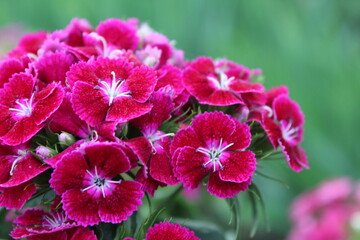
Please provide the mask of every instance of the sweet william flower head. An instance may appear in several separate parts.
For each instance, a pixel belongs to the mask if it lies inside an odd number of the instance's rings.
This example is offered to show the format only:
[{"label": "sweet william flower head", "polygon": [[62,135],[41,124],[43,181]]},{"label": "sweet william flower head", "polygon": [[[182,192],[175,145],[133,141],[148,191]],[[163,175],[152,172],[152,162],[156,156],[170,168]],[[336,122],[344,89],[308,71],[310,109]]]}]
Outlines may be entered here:
[{"label": "sweet william flower head", "polygon": [[146,235],[146,240],[169,240],[167,239],[176,240],[201,240],[195,236],[194,232],[193,232],[187,228],[179,226],[181,225],[179,224],[175,224],[167,222],[161,222],[148,229],[148,233]]},{"label": "sweet william flower head", "polygon": [[251,178],[256,168],[256,161],[254,153],[245,149],[250,145],[251,139],[250,128],[245,124],[241,123],[232,117],[221,112],[207,112],[197,115],[193,120],[193,124],[177,132],[172,143],[171,150],[173,154],[172,164],[174,165],[175,176],[183,183],[185,187],[192,189],[198,186],[202,179],[209,175],[208,190],[211,194],[221,198],[232,197],[241,191],[245,191],[251,182]]},{"label": "sweet william flower head", "polygon": [[129,159],[122,149],[122,145],[116,143],[104,142],[92,142],[78,150],[75,150],[63,156],[61,160],[57,164],[50,181],[51,185],[58,194],[62,196],[63,207],[68,217],[73,220],[84,226],[97,224],[101,221],[115,223],[120,223],[133,213],[141,203],[141,199],[143,195],[140,183],[133,181],[128,181],[115,178],[118,174],[128,171],[131,168]]},{"label": "sweet william flower head", "polygon": [[72,101],[73,107],[76,113],[91,126],[95,126],[104,121],[125,122],[129,120],[140,116],[150,111],[153,106],[146,102],[154,90],[156,83],[156,74],[154,70],[146,66],[134,67],[133,64],[124,59],[106,59],[100,58],[94,61],[82,62],[72,66],[70,70],[67,74],[68,81],[72,89]]}]

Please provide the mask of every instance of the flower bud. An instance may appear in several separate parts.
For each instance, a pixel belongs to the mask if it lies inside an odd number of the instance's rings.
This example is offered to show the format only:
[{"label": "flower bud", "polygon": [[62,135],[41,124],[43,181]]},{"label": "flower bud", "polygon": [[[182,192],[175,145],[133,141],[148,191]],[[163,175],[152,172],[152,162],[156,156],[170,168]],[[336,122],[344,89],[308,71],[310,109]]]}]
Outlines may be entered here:
[{"label": "flower bud", "polygon": [[39,146],[35,149],[36,151],[36,155],[43,160],[46,159],[50,158],[54,156],[53,151],[53,150],[47,147],[43,146]]},{"label": "flower bud", "polygon": [[73,144],[75,141],[75,140],[74,136],[66,132],[61,132],[63,133],[59,134],[58,139],[61,145],[69,146]]}]

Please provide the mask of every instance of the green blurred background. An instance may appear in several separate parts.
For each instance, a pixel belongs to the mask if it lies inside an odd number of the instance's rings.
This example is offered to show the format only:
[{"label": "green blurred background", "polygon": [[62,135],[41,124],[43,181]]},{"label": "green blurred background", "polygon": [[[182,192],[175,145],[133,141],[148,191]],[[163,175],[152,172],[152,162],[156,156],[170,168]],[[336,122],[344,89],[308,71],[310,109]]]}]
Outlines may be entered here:
[{"label": "green blurred background", "polygon": [[[295,173],[290,170],[284,161],[270,161],[262,172],[281,179],[289,185],[289,189],[278,183],[257,177],[255,181],[263,193],[272,228],[271,233],[262,233],[266,230],[262,225],[256,239],[283,239],[290,227],[288,216],[288,207],[296,195],[328,178],[346,175],[358,180],[360,173],[360,153],[359,149],[360,117],[360,0],[354,0],[207,0],[104,0],[100,1],[78,0],[47,1],[43,0],[0,0],[0,28],[8,28],[0,32],[0,43],[9,47],[4,41],[14,25],[8,24],[20,24],[22,31],[53,30],[64,28],[73,17],[87,18],[95,27],[100,21],[110,17],[121,18],[136,17],[149,23],[151,27],[175,40],[177,48],[185,50],[187,59],[192,59],[198,56],[224,57],[253,68],[263,68],[266,88],[286,84],[290,89],[291,97],[299,102],[306,116],[305,139],[302,146],[306,149],[312,170]],[[227,207],[221,201],[209,199],[219,208],[211,208],[207,210],[222,213]],[[227,224],[226,219],[214,220],[216,224],[221,225],[220,220]],[[200,211],[197,219],[203,218]]]}]

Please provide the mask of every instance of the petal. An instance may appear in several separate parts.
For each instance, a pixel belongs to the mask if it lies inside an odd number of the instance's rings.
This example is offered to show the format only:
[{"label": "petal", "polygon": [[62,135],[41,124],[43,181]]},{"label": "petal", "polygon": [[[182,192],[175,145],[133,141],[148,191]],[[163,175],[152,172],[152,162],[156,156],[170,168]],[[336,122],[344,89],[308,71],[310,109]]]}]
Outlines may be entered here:
[{"label": "petal", "polygon": [[97,236],[95,235],[94,231],[87,229],[89,228],[79,227],[71,237],[69,240],[97,240]]},{"label": "petal", "polygon": [[57,163],[61,160],[63,156],[67,154],[72,152],[73,150],[77,149],[80,145],[84,143],[84,140],[79,140],[70,146],[60,153],[55,156],[51,158],[45,159],[44,162],[45,162],[51,166],[53,168],[55,168]]},{"label": "petal", "polygon": [[226,181],[239,183],[244,182],[250,179],[256,169],[256,161],[255,154],[250,151],[236,152],[230,151],[226,153],[230,154],[227,159],[223,163],[224,169],[219,171],[219,176],[221,180]]},{"label": "petal", "polygon": [[232,143],[234,144],[227,149],[228,150],[242,150],[248,148],[251,143],[251,135],[250,128],[247,124],[243,123],[241,123],[238,121],[234,119],[233,121],[235,125],[235,129],[233,133],[230,137],[223,139],[230,143]]},{"label": "petal", "polygon": [[23,64],[18,59],[12,58],[8,58],[10,59],[5,59],[1,61],[0,66],[0,88],[2,88],[3,87],[5,83],[7,83],[14,73],[18,73],[23,71],[24,69]]},{"label": "petal", "polygon": [[201,240],[195,236],[194,232],[190,231],[188,228],[182,227],[181,228],[180,224],[175,224],[167,222],[161,222],[148,229],[148,233],[146,235],[146,240],[165,240],[169,239],[174,240]]},{"label": "petal", "polygon": [[136,28],[133,24],[129,22],[125,22],[119,19],[108,19],[102,22],[97,26],[96,31],[99,35],[103,36],[106,40],[106,41],[112,45],[114,45],[120,49],[129,49],[134,50],[137,48],[139,40]]},{"label": "petal", "polygon": [[25,73],[19,73],[13,75],[9,82],[4,85],[4,89],[0,92],[0,104],[6,105],[10,107],[14,107],[16,99],[30,99],[31,96],[33,92],[33,90],[35,83],[35,79],[32,75]]},{"label": "petal", "polygon": [[27,209],[23,214],[16,218],[17,219],[13,222],[17,225],[23,226],[38,225],[42,224],[44,220],[43,217],[46,213],[44,210],[40,209]]},{"label": "petal", "polygon": [[97,166],[97,170],[103,172],[105,175],[101,177],[112,178],[121,173],[128,171],[130,168],[130,163],[128,157],[124,153],[121,146],[116,143],[105,142],[101,142],[87,145],[84,150],[91,170],[92,169]]},{"label": "petal", "polygon": [[307,157],[304,150],[299,146],[291,146],[287,144],[284,140],[280,139],[279,144],[285,156],[285,158],[290,168],[296,172],[302,171],[304,169],[309,169],[309,167]]},{"label": "petal", "polygon": [[163,183],[158,181],[151,177],[151,175],[145,175],[144,167],[141,167],[137,172],[135,180],[142,184],[141,190],[148,192],[153,198],[156,190],[159,186],[162,187],[166,186],[167,185]]},{"label": "petal", "polygon": [[136,137],[138,138],[134,138],[127,140],[124,141],[127,146],[134,152],[139,159],[143,166],[147,167],[149,159],[151,155],[152,151],[152,147],[148,139],[144,137]]},{"label": "petal", "polygon": [[36,94],[35,95],[34,100],[35,104],[33,108],[33,110],[30,116],[37,125],[41,124],[41,123],[49,118],[51,114],[55,112],[60,106],[63,100],[64,96],[64,91],[60,84],[56,83],[54,84],[50,84],[44,89]]},{"label": "petal", "polygon": [[102,91],[97,90],[92,86],[85,82],[77,81],[73,89],[72,100],[73,108],[76,113],[81,119],[85,121],[92,126],[95,126],[105,119],[106,114],[109,108],[108,101]]},{"label": "petal", "polygon": [[175,175],[179,180],[180,182],[184,183],[184,186],[188,188],[193,189],[197,187],[203,178],[204,179],[208,174],[208,170],[201,165],[205,162],[205,155],[202,153],[196,152],[195,148],[191,147],[184,147],[180,149],[179,148],[179,152],[175,161],[174,171]]},{"label": "petal", "polygon": [[125,220],[130,216],[138,209],[138,206],[142,204],[141,198],[145,195],[141,190],[141,186],[138,182],[132,181],[123,181],[119,184],[117,184],[115,189],[113,189],[112,193],[101,199],[99,203],[99,215],[102,221],[104,222],[119,223]]},{"label": "petal", "polygon": [[26,202],[26,201],[30,199],[32,195],[36,192],[36,188],[34,184],[33,183],[29,181],[17,186],[12,187],[8,188],[0,188],[0,207],[4,207],[7,209],[21,209]]},{"label": "petal", "polygon": [[72,189],[65,192],[62,196],[63,209],[64,209],[69,219],[75,220],[80,225],[85,227],[89,225],[91,226],[100,223],[98,200],[94,198],[86,192],[83,192],[79,189]]},{"label": "petal", "polygon": [[299,127],[303,125],[304,123],[304,116],[301,110],[299,105],[294,101],[293,102],[290,98],[283,94],[276,98],[273,103],[274,116],[277,121],[285,120],[286,121],[292,121],[292,126],[295,127]]},{"label": "petal", "polygon": [[119,97],[115,98],[112,104],[106,117],[106,120],[109,121],[121,122],[125,122],[143,115],[147,113],[152,109],[153,105],[149,103],[140,103],[132,99],[131,97],[123,96],[124,97]]},{"label": "petal", "polygon": [[207,76],[194,69],[190,67],[185,69],[183,73],[183,84],[188,92],[197,99],[197,100],[202,101],[206,100],[215,91],[215,87],[209,83]]},{"label": "petal", "polygon": [[91,85],[92,86],[96,86],[96,83],[97,85],[99,79],[94,70],[94,66],[86,62],[81,62],[71,66],[69,71],[66,74],[67,83],[69,84],[71,88],[73,88],[76,82],[79,81],[83,81]]},{"label": "petal", "polygon": [[265,90],[264,86],[258,83],[253,84],[242,80],[234,80],[230,82],[229,87],[231,90],[232,91],[236,93],[243,93],[256,92],[260,93],[265,91]]},{"label": "petal", "polygon": [[14,168],[13,175],[5,182],[0,184],[0,187],[13,187],[21,184],[35,177],[50,168],[48,166],[41,162],[37,159],[30,153],[29,153],[15,165],[15,170]]},{"label": "petal", "polygon": [[205,112],[194,117],[192,126],[199,138],[206,142],[210,140],[217,139],[221,139],[225,140],[233,134],[236,126],[233,118],[229,115],[227,115],[222,112]]},{"label": "petal", "polygon": [[66,74],[70,67],[75,61],[74,57],[73,56],[69,54],[65,54],[64,52],[57,52],[53,53],[49,53],[42,57],[37,61],[35,66],[38,71],[38,79],[46,83],[59,82],[64,86],[65,86]]},{"label": "petal", "polygon": [[183,84],[182,83],[182,71],[178,68],[175,67],[171,65],[167,65],[162,67],[162,68],[158,70],[158,78],[155,90],[158,90],[169,85],[172,86],[176,93],[176,96],[183,92],[184,88]]},{"label": "petal", "polygon": [[70,189],[77,188],[83,188],[83,183],[84,177],[86,173],[86,170],[89,170],[89,167],[84,157],[80,152],[75,150],[63,156],[61,160],[57,162],[56,167],[54,171],[51,176],[50,183],[51,187],[56,191],[56,193],[60,195],[66,191]]},{"label": "petal", "polygon": [[129,77],[125,80],[124,85],[123,85],[125,90],[126,89],[131,92],[131,97],[135,100],[142,103],[146,101],[147,101],[150,96],[154,91],[157,81],[157,77],[155,72],[152,68],[145,66],[140,66],[142,67],[137,67],[133,69]]},{"label": "petal", "polygon": [[242,191],[245,191],[251,183],[251,177],[248,181],[239,183],[224,181],[221,180],[218,172],[210,173],[210,177],[208,182],[207,189],[209,193],[216,196],[220,198],[232,198],[237,194]]},{"label": "petal", "polygon": [[173,153],[179,148],[186,147],[184,146],[189,146],[195,148],[201,147],[204,143],[198,136],[197,134],[192,127],[186,127],[188,128],[181,129],[176,133],[171,144],[170,151],[171,154],[175,154]]},{"label": "petal", "polygon": [[236,104],[243,104],[243,101],[237,97],[232,93],[228,90],[220,89],[215,89],[211,94],[211,95],[206,98],[205,98],[202,100],[199,99],[199,102],[203,104],[207,104],[217,106],[226,106]]},{"label": "petal", "polygon": [[272,106],[274,99],[283,94],[287,96],[289,95],[289,91],[287,86],[278,86],[280,87],[275,87],[270,89],[267,93],[267,103],[265,103],[269,106]]}]

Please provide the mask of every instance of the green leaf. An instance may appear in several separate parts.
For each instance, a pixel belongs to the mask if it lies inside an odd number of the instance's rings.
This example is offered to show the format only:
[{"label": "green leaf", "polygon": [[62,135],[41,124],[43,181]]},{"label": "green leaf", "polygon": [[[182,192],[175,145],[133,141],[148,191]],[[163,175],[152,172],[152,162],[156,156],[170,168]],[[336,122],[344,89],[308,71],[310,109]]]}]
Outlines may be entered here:
[{"label": "green leaf", "polygon": [[263,199],[260,191],[255,183],[252,183],[249,187],[247,191],[252,194],[253,194],[254,198],[254,200],[257,200],[256,204],[259,204],[262,210],[264,217],[265,222],[267,227],[267,230],[270,231],[270,224],[266,209],[265,203]]},{"label": "green leaf", "polygon": [[283,185],[288,189],[290,189],[290,186],[286,184],[283,180],[270,176],[258,171],[255,172],[255,173],[263,177],[268,179],[279,183]]},{"label": "green leaf", "polygon": [[142,224],[139,229],[137,234],[136,235],[136,239],[140,240],[145,238],[145,234],[149,228],[153,225],[158,217],[165,209],[164,207],[153,212]]},{"label": "green leaf", "polygon": [[241,213],[240,203],[238,198],[236,195],[234,198],[230,198],[226,199],[227,202],[230,208],[231,214],[231,215],[229,223],[230,225],[232,221],[232,219],[234,219],[235,231],[235,238],[233,239],[239,239],[240,233],[240,227],[241,223],[240,219]]}]

